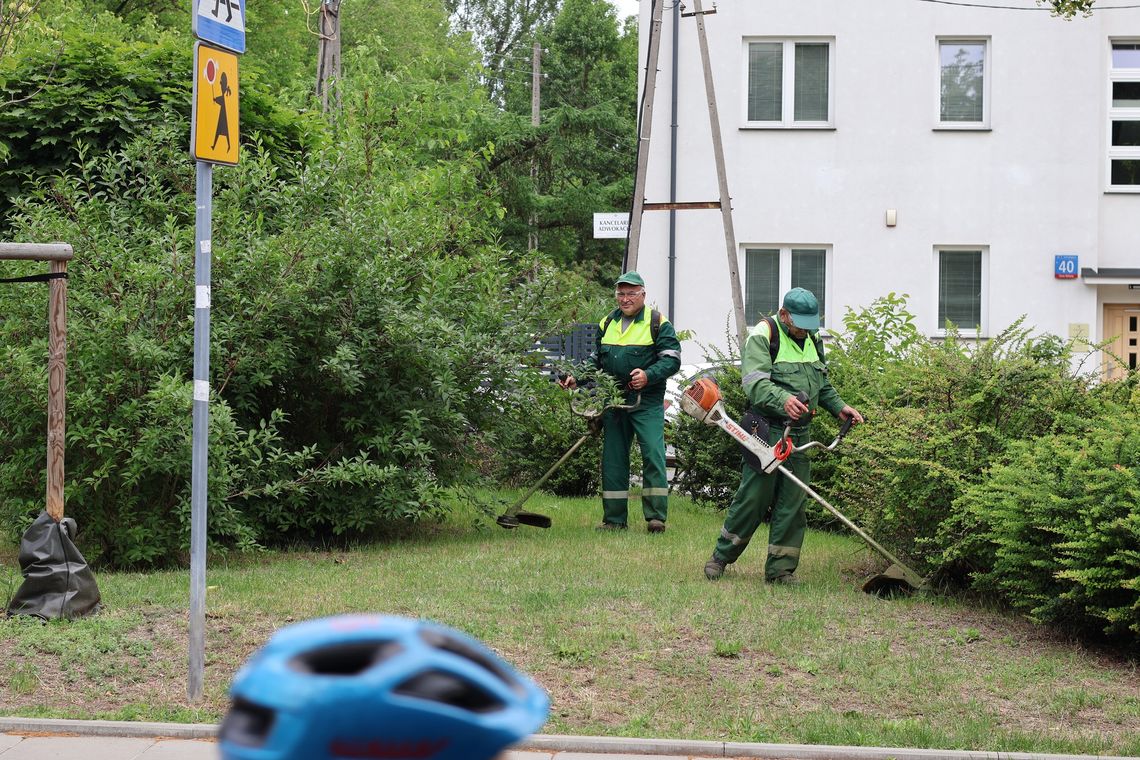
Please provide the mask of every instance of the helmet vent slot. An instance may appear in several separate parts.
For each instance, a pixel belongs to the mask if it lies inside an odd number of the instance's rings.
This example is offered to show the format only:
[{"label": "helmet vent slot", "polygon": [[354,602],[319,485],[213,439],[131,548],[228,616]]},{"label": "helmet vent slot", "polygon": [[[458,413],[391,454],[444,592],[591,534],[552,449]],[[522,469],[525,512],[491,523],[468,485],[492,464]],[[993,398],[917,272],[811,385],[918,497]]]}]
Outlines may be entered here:
[{"label": "helmet vent slot", "polygon": [[275,720],[275,714],[272,710],[239,697],[235,699],[222,724],[219,734],[220,739],[237,745],[256,748],[265,745]]},{"label": "helmet vent slot", "polygon": [[450,673],[436,670],[430,670],[419,674],[401,684],[392,691],[396,694],[441,703],[478,713],[487,713],[502,709],[506,706],[502,701],[479,686]]},{"label": "helmet vent slot", "polygon": [[511,674],[507,669],[484,653],[461,640],[432,629],[425,629],[420,632],[421,637],[428,645],[468,660],[490,672],[504,682],[511,690],[520,695],[525,692],[523,687]]},{"label": "helmet vent slot", "polygon": [[316,675],[343,676],[355,676],[365,671],[403,651],[403,646],[393,641],[362,641],[327,646],[307,651],[292,658],[289,663],[295,670]]}]

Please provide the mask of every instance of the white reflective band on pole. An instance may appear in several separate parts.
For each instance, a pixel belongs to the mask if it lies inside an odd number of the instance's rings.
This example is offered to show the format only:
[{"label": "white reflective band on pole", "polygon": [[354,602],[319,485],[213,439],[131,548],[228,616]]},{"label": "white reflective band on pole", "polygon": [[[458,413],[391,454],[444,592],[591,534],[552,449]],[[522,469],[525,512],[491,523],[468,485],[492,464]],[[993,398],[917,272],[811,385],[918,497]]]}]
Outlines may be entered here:
[{"label": "white reflective band on pole", "polygon": [[211,305],[211,286],[196,286],[195,293],[195,309],[209,309]]}]

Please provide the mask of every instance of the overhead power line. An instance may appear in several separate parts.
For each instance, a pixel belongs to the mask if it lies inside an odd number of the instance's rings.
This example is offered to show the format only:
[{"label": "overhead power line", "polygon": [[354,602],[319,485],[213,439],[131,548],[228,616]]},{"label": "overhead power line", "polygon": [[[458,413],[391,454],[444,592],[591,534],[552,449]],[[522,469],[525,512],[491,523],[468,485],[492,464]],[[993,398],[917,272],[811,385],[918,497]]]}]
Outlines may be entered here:
[{"label": "overhead power line", "polygon": [[[994,9],[1024,11],[1034,11],[1053,12],[1052,8],[1048,6],[1016,6],[984,3],[964,2],[956,0],[915,0],[919,2],[924,2],[970,8]],[[1093,12],[1108,10],[1129,9],[1135,9],[1140,8],[1140,4],[1127,4],[1125,5],[1112,5],[1108,6],[1096,5],[1092,8]]]}]

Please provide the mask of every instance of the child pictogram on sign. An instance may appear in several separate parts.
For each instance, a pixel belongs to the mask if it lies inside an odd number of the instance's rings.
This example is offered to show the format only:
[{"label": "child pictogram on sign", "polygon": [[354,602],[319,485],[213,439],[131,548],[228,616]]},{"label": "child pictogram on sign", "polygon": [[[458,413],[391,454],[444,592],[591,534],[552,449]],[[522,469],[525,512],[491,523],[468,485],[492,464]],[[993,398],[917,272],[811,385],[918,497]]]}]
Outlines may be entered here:
[{"label": "child pictogram on sign", "polygon": [[219,108],[218,120],[214,140],[211,148],[216,148],[219,138],[224,136],[227,144],[226,149],[228,152],[231,148],[226,103],[225,101],[227,96],[233,94],[228,84],[226,73],[222,72],[219,79],[220,89],[220,94],[213,96],[213,101],[218,104]]}]

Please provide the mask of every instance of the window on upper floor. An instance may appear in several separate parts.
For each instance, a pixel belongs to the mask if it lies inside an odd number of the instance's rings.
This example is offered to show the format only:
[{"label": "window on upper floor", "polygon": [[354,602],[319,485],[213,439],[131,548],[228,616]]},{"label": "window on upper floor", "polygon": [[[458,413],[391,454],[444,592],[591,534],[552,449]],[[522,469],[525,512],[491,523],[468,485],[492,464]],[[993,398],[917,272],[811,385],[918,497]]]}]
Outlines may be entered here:
[{"label": "window on upper floor", "polygon": [[1111,44],[1111,54],[1109,74],[1110,98],[1108,113],[1109,130],[1108,143],[1108,189],[1112,191],[1140,192],[1140,40],[1121,41],[1115,39]]},{"label": "window on upper floor", "polygon": [[937,282],[937,311],[936,334],[945,334],[947,323],[953,324],[963,336],[985,335],[986,308],[985,295],[986,290],[985,249],[977,247],[953,247],[936,247],[935,258],[938,273]]},{"label": "window on upper floor", "polygon": [[826,291],[828,248],[757,247],[746,247],[745,252],[745,317],[748,325],[754,325],[762,318],[773,314],[779,309],[781,296],[793,287],[802,287],[811,291],[816,297],[820,305],[821,325],[826,314]]},{"label": "window on upper floor", "polygon": [[945,129],[987,129],[989,125],[989,105],[988,40],[983,38],[959,39],[938,38],[939,69],[939,96],[938,127]]},{"label": "window on upper floor", "polygon": [[794,128],[809,127],[831,127],[833,123],[832,51],[834,42],[830,39],[745,39],[745,125],[755,127]]}]

